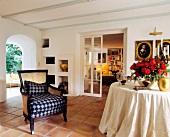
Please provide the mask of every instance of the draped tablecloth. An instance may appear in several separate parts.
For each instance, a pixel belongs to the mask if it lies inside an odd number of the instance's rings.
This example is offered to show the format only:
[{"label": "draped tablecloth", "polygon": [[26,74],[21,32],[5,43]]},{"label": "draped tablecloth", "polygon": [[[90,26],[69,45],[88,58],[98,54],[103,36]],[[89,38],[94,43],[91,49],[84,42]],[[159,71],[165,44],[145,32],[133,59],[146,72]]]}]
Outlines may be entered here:
[{"label": "draped tablecloth", "polygon": [[170,91],[166,92],[162,92],[158,90],[139,90],[137,91],[133,89],[135,85],[134,83],[126,83],[126,85],[120,85],[119,86],[117,82],[112,84],[111,84],[103,113],[102,118],[100,122],[99,129],[102,133],[107,133],[107,137],[170,137]]}]

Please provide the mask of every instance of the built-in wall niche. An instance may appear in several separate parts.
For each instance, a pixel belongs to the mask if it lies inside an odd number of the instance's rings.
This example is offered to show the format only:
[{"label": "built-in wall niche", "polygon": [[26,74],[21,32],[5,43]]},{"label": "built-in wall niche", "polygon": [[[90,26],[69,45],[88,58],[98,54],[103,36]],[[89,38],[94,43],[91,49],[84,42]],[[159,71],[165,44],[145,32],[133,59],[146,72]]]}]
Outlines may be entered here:
[{"label": "built-in wall niche", "polygon": [[59,60],[59,67],[58,65],[59,69],[58,67],[59,72],[68,72],[68,60]]},{"label": "built-in wall niche", "polygon": [[47,75],[47,83],[50,84],[55,84],[55,75]]},{"label": "built-in wall niche", "polygon": [[46,57],[46,64],[55,64],[55,57]]},{"label": "built-in wall niche", "polygon": [[44,69],[48,69],[48,74],[51,75],[55,75],[56,67],[55,61],[55,57],[51,57],[47,56],[43,58],[43,65]]},{"label": "built-in wall niche", "polygon": [[73,89],[72,83],[73,79],[72,81],[73,70],[72,72],[73,68],[73,55],[70,55],[65,54],[61,55],[57,55],[56,58],[56,85],[58,85],[61,83],[59,82],[66,81],[69,83],[68,86],[69,93],[71,94],[72,91],[73,93],[73,91],[72,87]]},{"label": "built-in wall niche", "polygon": [[49,46],[49,39],[43,39],[43,43],[42,48],[48,48]]},{"label": "built-in wall niche", "polygon": [[68,76],[59,76],[59,79],[58,77],[59,82],[66,81],[68,82]]}]

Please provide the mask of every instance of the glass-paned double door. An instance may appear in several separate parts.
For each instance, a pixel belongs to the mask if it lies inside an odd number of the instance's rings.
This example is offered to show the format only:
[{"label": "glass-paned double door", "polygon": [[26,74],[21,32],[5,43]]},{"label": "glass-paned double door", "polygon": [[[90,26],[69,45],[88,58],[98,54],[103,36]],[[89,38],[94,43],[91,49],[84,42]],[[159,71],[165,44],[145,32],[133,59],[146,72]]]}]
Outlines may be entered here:
[{"label": "glass-paned double door", "polygon": [[84,95],[96,96],[101,97],[102,95],[102,63],[106,62],[106,55],[102,53],[103,44],[103,40],[102,36],[94,36],[90,37],[85,37],[84,40]]}]

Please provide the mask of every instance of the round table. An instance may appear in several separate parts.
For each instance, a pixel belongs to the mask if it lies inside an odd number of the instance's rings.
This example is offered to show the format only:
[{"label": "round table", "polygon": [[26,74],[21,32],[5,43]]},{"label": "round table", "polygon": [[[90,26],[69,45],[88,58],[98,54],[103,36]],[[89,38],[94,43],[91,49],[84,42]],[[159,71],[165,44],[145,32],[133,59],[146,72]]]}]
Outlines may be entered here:
[{"label": "round table", "polygon": [[99,126],[99,130],[103,133],[107,133],[107,137],[170,137],[170,91],[166,92],[162,92],[158,90],[137,90],[139,91],[134,90],[134,86],[137,86],[137,83],[129,82],[128,82],[124,85],[119,85],[116,81],[116,83],[111,84],[106,102],[101,121]]}]

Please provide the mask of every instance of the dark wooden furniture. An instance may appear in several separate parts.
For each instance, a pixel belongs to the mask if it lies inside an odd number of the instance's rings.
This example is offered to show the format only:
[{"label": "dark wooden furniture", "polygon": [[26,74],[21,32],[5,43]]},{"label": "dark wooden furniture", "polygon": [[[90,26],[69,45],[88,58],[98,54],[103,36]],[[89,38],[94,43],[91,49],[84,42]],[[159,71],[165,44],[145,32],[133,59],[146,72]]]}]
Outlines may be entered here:
[{"label": "dark wooden furniture", "polygon": [[105,75],[107,76],[102,76],[102,85],[110,85],[114,82],[117,82],[117,80],[115,76],[113,75]]}]

